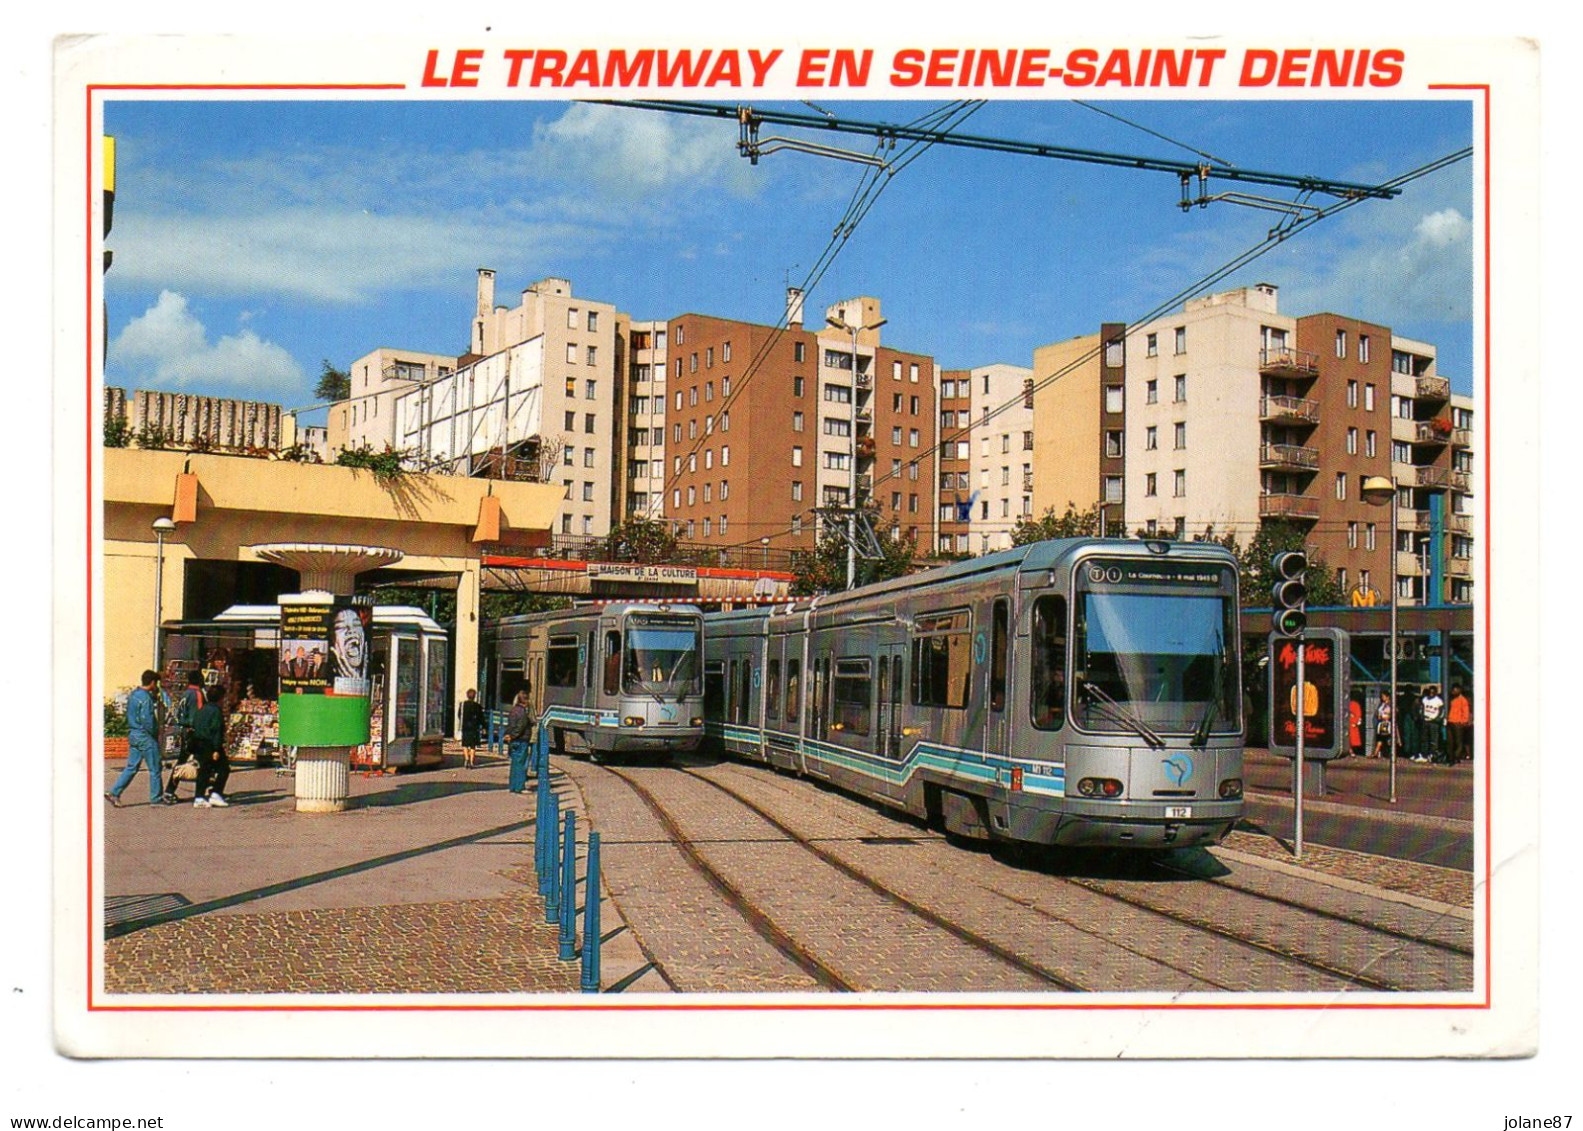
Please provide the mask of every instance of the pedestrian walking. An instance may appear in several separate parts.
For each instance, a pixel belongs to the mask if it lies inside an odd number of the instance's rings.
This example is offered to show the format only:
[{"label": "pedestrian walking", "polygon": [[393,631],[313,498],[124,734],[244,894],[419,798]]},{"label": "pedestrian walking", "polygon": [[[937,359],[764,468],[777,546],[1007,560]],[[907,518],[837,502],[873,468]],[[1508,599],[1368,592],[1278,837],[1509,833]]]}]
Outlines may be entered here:
[{"label": "pedestrian walking", "polygon": [[1426,688],[1420,703],[1420,711],[1422,718],[1421,736],[1422,752],[1417,761],[1440,763],[1444,760],[1442,752],[1441,732],[1445,705],[1437,686],[1431,684]]},{"label": "pedestrian walking", "polygon": [[201,673],[195,670],[188,674],[186,686],[175,707],[174,714],[177,745],[176,757],[165,786],[166,803],[173,804],[177,801],[177,782],[195,777],[195,765],[196,758],[193,748],[193,727],[195,719],[203,704],[202,679]]},{"label": "pedestrian walking", "polygon": [[1461,761],[1472,759],[1472,728],[1471,703],[1460,685],[1453,685],[1447,712],[1448,755],[1449,763],[1454,765]]},{"label": "pedestrian walking", "polygon": [[529,741],[533,724],[527,690],[521,690],[516,694],[506,723],[505,736],[508,745],[509,763],[508,789],[513,793],[522,794],[526,788]]},{"label": "pedestrian walking", "polygon": [[140,678],[140,686],[132,691],[128,699],[126,711],[129,730],[129,752],[126,764],[112,787],[105,795],[112,805],[119,805],[120,796],[135,776],[140,766],[146,769],[149,779],[150,805],[159,804],[165,799],[161,784],[161,755],[159,743],[159,727],[155,703],[160,677],[154,670],[144,670]]},{"label": "pedestrian walking", "polygon": [[196,714],[193,730],[193,742],[198,763],[194,808],[228,807],[228,803],[224,795],[230,769],[228,754],[225,748],[225,726],[221,703],[226,693],[218,685],[208,688],[205,705]]},{"label": "pedestrian walking", "polygon": [[460,729],[465,768],[474,769],[477,748],[481,743],[484,715],[483,707],[477,700],[476,690],[469,689],[460,708]]},{"label": "pedestrian walking", "polygon": [[1360,756],[1362,752],[1362,725],[1363,713],[1361,705],[1355,697],[1349,699],[1348,717],[1349,725],[1348,731],[1350,755],[1354,757]]},{"label": "pedestrian walking", "polygon": [[1391,748],[1391,731],[1394,713],[1389,695],[1382,695],[1376,714],[1376,724],[1373,757],[1378,758],[1388,756]]}]

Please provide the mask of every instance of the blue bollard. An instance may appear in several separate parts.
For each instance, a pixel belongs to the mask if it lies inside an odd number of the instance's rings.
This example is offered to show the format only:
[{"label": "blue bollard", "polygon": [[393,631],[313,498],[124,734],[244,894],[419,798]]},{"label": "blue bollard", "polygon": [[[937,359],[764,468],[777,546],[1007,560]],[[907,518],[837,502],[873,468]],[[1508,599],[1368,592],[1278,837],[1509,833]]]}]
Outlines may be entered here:
[{"label": "blue bollard", "polygon": [[576,810],[569,810],[565,817],[562,847],[561,878],[562,895],[559,911],[559,960],[568,961],[575,957],[575,924],[576,902],[575,842]]},{"label": "blue bollard", "polygon": [[545,924],[554,924],[559,916],[557,903],[559,872],[557,865],[556,836],[559,826],[559,798],[551,791],[546,802],[547,814],[545,833],[545,866],[540,891],[545,896],[546,911]]},{"label": "blue bollard", "polygon": [[580,988],[583,993],[598,993],[600,988],[599,954],[601,945],[599,915],[600,893],[599,868],[599,832],[590,832],[588,843],[588,860],[585,875],[585,909]]},{"label": "blue bollard", "polygon": [[546,835],[548,814],[547,801],[549,791],[545,788],[542,774],[537,779],[535,793],[536,808],[535,825],[535,868],[541,893],[543,893],[547,854],[546,845],[548,839]]}]

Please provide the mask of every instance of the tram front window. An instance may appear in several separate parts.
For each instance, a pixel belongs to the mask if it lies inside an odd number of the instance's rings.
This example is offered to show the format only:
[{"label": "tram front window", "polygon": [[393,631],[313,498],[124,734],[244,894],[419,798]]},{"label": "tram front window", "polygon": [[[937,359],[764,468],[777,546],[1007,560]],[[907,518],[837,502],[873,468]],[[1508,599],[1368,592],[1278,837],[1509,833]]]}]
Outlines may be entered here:
[{"label": "tram front window", "polygon": [[1085,730],[1110,732],[1145,731],[1221,733],[1240,729],[1234,601],[1220,594],[1181,594],[1161,595],[1112,592],[1083,592],[1077,596],[1072,705],[1077,721]]},{"label": "tram front window", "polygon": [[698,631],[695,627],[633,627],[627,632],[623,673],[624,691],[637,694],[682,694],[696,692],[699,675]]}]

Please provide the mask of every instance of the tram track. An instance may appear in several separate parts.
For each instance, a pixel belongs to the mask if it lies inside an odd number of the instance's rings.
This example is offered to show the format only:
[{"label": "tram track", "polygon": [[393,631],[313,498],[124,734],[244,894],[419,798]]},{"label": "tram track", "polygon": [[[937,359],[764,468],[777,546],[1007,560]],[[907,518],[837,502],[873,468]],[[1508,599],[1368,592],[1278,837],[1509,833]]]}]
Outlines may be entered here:
[{"label": "tram track", "polygon": [[739,888],[731,882],[701,854],[671,814],[651,791],[635,780],[630,773],[605,765],[602,769],[619,779],[634,793],[661,826],[692,869],[730,906],[737,912],[754,932],[769,945],[812,978],[822,989],[853,993],[854,987],[784,931]]},{"label": "tram track", "polygon": [[[1414,987],[1320,959],[1288,946],[1262,940],[1218,924],[1206,916],[1184,913],[1137,895],[1115,891],[1104,882],[1048,873],[1053,879],[1150,916],[1154,916],[1287,963],[1294,964],[1357,989],[1390,993],[1409,991]],[[1472,957],[1471,949],[1334,912],[1295,900],[1256,891],[1181,869],[1165,868],[1196,880],[1213,882],[1222,890],[1283,907],[1288,910],[1410,945],[1426,947],[1457,957]],[[878,881],[865,877],[828,852],[810,844],[781,821],[713,779],[688,768],[687,773],[701,778],[759,812],[766,820],[842,870],[881,891]],[[1091,934],[1088,926],[1024,900],[988,887],[984,888],[1040,917]],[[1205,976],[1156,956],[1135,953],[1200,978]],[[754,768],[732,764],[736,772],[747,774]],[[946,930],[968,929],[941,921]],[[890,891],[892,898],[907,899]]]},{"label": "tram track", "polygon": [[1293,910],[1332,922],[1354,927],[1404,943],[1424,947],[1460,957],[1473,958],[1476,952],[1471,945],[1453,943],[1318,907],[1299,901],[1257,890],[1216,877],[1203,875],[1198,872],[1156,860],[1153,865],[1162,870],[1201,881],[1255,900]]}]

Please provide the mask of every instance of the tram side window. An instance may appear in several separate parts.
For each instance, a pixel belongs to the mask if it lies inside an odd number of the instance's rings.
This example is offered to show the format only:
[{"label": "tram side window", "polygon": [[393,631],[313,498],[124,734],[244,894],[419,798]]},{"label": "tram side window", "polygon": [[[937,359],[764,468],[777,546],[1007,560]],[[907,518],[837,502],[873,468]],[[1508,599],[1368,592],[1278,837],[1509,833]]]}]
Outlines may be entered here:
[{"label": "tram side window", "polygon": [[1007,600],[996,600],[993,606],[990,687],[990,708],[997,712],[1005,710],[1009,651],[1009,617]]},{"label": "tram side window", "polygon": [[1044,596],[1035,601],[1033,613],[1031,672],[1032,712],[1034,725],[1042,729],[1058,729],[1064,724],[1065,708],[1067,634],[1067,601],[1063,596]]},{"label": "tram side window", "polygon": [[745,724],[751,721],[752,681],[753,666],[750,660],[744,659],[741,663],[739,691],[735,704],[734,721],[740,724]]},{"label": "tram side window", "polygon": [[603,693],[612,696],[620,694],[621,636],[620,631],[612,630],[605,633],[605,653],[603,659]]},{"label": "tram side window", "polygon": [[800,719],[801,693],[801,669],[800,658],[788,659],[786,690],[786,721],[795,725]]},{"label": "tram side window", "polygon": [[502,659],[499,663],[497,697],[486,700],[493,703],[510,705],[518,691],[526,689],[527,683],[525,672],[525,661],[518,659]]},{"label": "tram side window", "polygon": [[765,708],[766,722],[779,716],[779,694],[780,662],[779,658],[773,658],[768,661],[766,671],[766,703]]},{"label": "tram side window", "polygon": [[548,648],[545,677],[547,685],[555,687],[574,687],[578,685],[579,666],[578,662],[579,646],[578,638],[574,636],[551,637]]},{"label": "tram side window", "polygon": [[969,613],[963,611],[920,616],[916,621],[913,643],[912,701],[915,705],[961,709],[967,705],[971,664]]},{"label": "tram side window", "polygon": [[713,661],[705,665],[704,682],[704,712],[706,718],[723,718],[725,695],[725,674],[723,661]]},{"label": "tram side window", "polygon": [[859,736],[867,736],[871,729],[872,684],[870,659],[840,659],[836,661],[834,675],[834,706],[832,729]]}]

